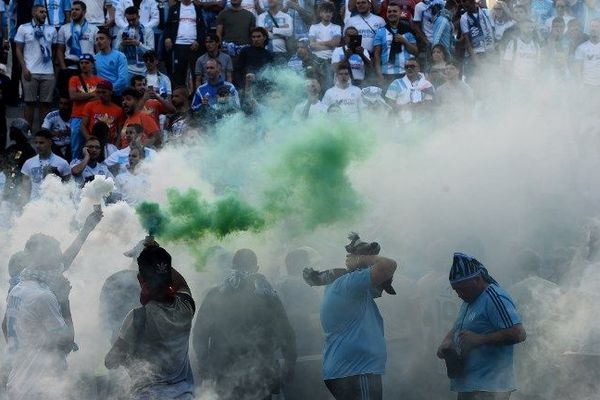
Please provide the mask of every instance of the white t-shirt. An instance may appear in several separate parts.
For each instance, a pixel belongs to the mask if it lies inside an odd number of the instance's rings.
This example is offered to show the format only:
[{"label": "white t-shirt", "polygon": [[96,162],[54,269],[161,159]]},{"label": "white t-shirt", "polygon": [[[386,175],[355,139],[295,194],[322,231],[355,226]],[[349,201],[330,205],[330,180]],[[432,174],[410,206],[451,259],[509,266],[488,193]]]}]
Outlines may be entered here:
[{"label": "white t-shirt", "polygon": [[[104,25],[105,21],[105,14],[104,10],[105,4],[105,0],[86,0],[85,3],[87,7],[85,17],[87,21],[96,26]],[[110,0],[106,2],[111,4]]]},{"label": "white t-shirt", "polygon": [[[67,130],[70,132],[70,120],[64,121],[60,115],[59,110],[55,110],[48,113],[44,119],[42,124],[42,128],[47,129],[51,131],[63,131]],[[70,144],[70,133],[66,133],[68,134],[63,137],[54,137],[53,142],[58,146],[64,146]]]},{"label": "white t-shirt", "polygon": [[[286,38],[293,36],[293,20],[289,14],[280,11],[271,18],[267,10],[257,17],[256,25],[264,28],[268,30],[272,27],[272,31],[269,34],[269,42],[267,45],[267,49],[275,53],[283,53],[287,52]],[[274,18],[278,26],[275,25]]]},{"label": "white t-shirt", "polygon": [[[81,50],[81,54],[95,54],[95,38],[98,31],[97,27],[89,23],[85,23],[83,26],[76,24],[73,28],[80,33],[83,27],[83,31],[79,37],[79,41]],[[58,32],[57,43],[65,46],[65,58],[74,61],[79,61],[79,57],[71,54],[70,40],[72,35],[72,24],[68,23],[60,27]],[[77,69],[78,67],[74,65],[70,68]]]},{"label": "white t-shirt", "polygon": [[193,380],[188,351],[192,322],[195,310],[195,305],[188,290],[181,290],[176,294],[174,303],[169,304],[152,301],[145,305],[145,312],[146,316],[143,333],[137,332],[134,322],[134,310],[130,311],[125,318],[119,333],[119,338],[123,340],[131,347],[136,346],[144,356],[144,360],[141,365],[135,365],[127,370],[131,377],[133,386],[132,390],[133,398],[173,399],[192,392],[193,386]]},{"label": "white t-shirt", "polygon": [[[365,79],[365,65],[363,59],[357,54],[352,54],[349,58],[349,64],[352,71],[352,76],[354,80],[361,80],[361,81]],[[348,49],[347,45],[342,47],[338,47],[334,49],[332,55],[331,59],[332,63],[338,63],[342,62],[345,58],[344,49]],[[364,48],[363,54],[366,58],[370,60],[370,56],[367,50]]]},{"label": "white t-shirt", "polygon": [[575,54],[575,60],[583,63],[582,79],[583,83],[594,86],[600,86],[600,42],[595,44],[588,40],[588,41],[577,47]]},{"label": "white t-shirt", "polygon": [[41,48],[42,44],[49,50],[51,55],[52,49],[52,45],[57,43],[57,32],[54,27],[47,25],[42,26],[44,39],[36,39],[35,34],[35,29],[30,21],[19,26],[15,36],[15,42],[24,45],[24,57],[26,66],[32,74],[54,74],[52,57],[44,63],[43,54]]},{"label": "white t-shirt", "polygon": [[[140,24],[146,28],[153,29],[159,25],[160,21],[158,6],[155,0],[142,0],[139,9]],[[125,10],[129,7],[134,5],[133,0],[119,0],[113,2],[113,6],[115,9],[115,22],[118,28],[123,29],[127,28],[129,25],[125,17]]]},{"label": "white t-shirt", "polygon": [[[109,167],[119,164],[119,174],[127,172],[127,166],[129,162],[129,155],[131,148],[128,146],[124,148],[113,152],[105,159],[104,163]],[[152,159],[156,155],[156,151],[150,148],[144,147],[145,159]]]},{"label": "white t-shirt", "polygon": [[323,105],[328,109],[333,104],[338,104],[342,113],[349,117],[352,120],[358,120],[360,116],[360,106],[362,92],[360,88],[350,85],[345,89],[335,86],[327,90],[324,95],[322,101]]},{"label": "white t-shirt", "polygon": [[364,18],[359,14],[352,17],[348,20],[346,27],[352,26],[356,28],[361,36],[362,34],[362,47],[369,52],[373,52],[373,43],[375,35],[377,31],[380,27],[384,27],[386,24],[384,19],[374,14],[370,13],[368,17]]},{"label": "white t-shirt", "polygon": [[427,39],[431,42],[433,34],[433,17],[431,11],[430,5],[425,3],[426,2],[422,1],[417,3],[415,7],[415,13],[413,21],[417,22],[421,22],[421,28],[423,32]]},{"label": "white t-shirt", "polygon": [[514,77],[522,81],[529,81],[535,79],[537,76],[537,71],[540,65],[540,49],[536,42],[532,40],[528,43],[523,42],[520,38],[517,38],[509,42],[505,50],[503,59],[506,61],[512,62],[512,69]]},{"label": "white t-shirt", "polygon": [[65,354],[59,351],[48,351],[48,342],[57,336],[65,334],[68,328],[64,319],[61,314],[57,298],[46,286],[35,281],[28,280],[18,283],[8,294],[6,315],[7,321],[7,351],[10,368],[7,385],[8,398],[12,400],[26,400],[36,398],[44,398],[51,399],[60,398],[60,384],[61,378],[67,367]]},{"label": "white t-shirt", "polygon": [[[307,118],[313,118],[327,113],[327,108],[320,100],[314,104],[310,105]],[[293,113],[292,120],[296,122],[300,122],[306,119],[303,115],[304,110],[308,101],[307,99],[296,106]]]},{"label": "white t-shirt", "polygon": [[[328,41],[333,39],[337,37],[341,37],[341,26],[331,23],[327,26],[322,23],[311,25],[308,35],[311,41],[313,40],[319,42]],[[316,56],[322,59],[331,59],[332,54],[333,50],[317,50],[312,53]]]},{"label": "white t-shirt", "polygon": [[58,171],[61,177],[67,177],[71,175],[70,168],[68,162],[62,158],[52,153],[48,159],[40,159],[39,154],[27,160],[24,164],[21,170],[22,173],[30,178],[31,184],[31,192],[30,199],[35,199],[41,197],[41,185],[44,178],[50,171],[51,168],[56,168]]},{"label": "white t-shirt", "polygon": [[[113,178],[113,176],[104,162],[98,162],[93,168],[90,164],[86,165],[83,171],[78,175],[73,175],[74,180],[79,184],[83,184],[85,181],[87,179],[97,175],[101,175],[107,177]],[[83,160],[76,159],[72,159],[70,166],[72,168],[79,164]]]},{"label": "white t-shirt", "polygon": [[178,30],[176,39],[175,44],[186,45],[192,44],[193,42],[197,40],[197,25],[195,5],[192,3],[189,5],[181,4]]},{"label": "white t-shirt", "polygon": [[118,191],[122,196],[122,200],[129,204],[131,207],[147,199],[149,194],[149,189],[150,185],[149,176],[146,174],[141,172],[133,174],[125,168],[125,172],[120,172],[115,179],[115,183]]}]

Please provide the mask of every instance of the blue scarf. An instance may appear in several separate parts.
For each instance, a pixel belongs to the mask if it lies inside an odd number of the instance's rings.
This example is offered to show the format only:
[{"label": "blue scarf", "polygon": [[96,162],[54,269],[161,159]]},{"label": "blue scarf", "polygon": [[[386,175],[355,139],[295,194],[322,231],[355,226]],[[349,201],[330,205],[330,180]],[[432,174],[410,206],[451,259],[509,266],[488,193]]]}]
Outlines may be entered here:
[{"label": "blue scarf", "polygon": [[46,39],[44,32],[44,25],[36,25],[34,19],[31,24],[34,31],[34,37],[39,43],[42,56],[42,62],[45,64],[51,61],[51,49]]},{"label": "blue scarf", "polygon": [[76,24],[72,21],[70,25],[71,35],[68,44],[70,48],[70,54],[79,57],[83,54],[82,53],[80,41],[82,36],[88,27],[85,19],[80,30],[76,30],[75,27]]}]

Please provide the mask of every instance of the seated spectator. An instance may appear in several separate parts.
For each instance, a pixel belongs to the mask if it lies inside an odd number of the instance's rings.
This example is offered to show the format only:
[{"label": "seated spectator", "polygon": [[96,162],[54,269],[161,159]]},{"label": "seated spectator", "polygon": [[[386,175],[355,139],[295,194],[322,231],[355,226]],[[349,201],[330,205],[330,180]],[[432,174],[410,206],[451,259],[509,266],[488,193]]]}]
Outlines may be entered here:
[{"label": "seated spectator", "polygon": [[[144,104],[143,94],[131,87],[128,87],[123,93],[123,111],[125,112],[126,118],[125,123],[124,121],[122,132],[131,124],[139,124],[144,129],[140,140],[144,146],[154,146],[159,147],[161,143],[161,134],[160,129],[154,118],[143,110]],[[129,145],[126,135],[121,135],[120,147],[122,148]]]},{"label": "seated spectator", "polygon": [[[104,161],[113,175],[117,175],[122,172],[125,172],[129,159],[129,155],[131,150],[131,146],[127,146],[114,152],[109,156]],[[126,141],[129,143],[139,143],[143,134],[143,127],[138,124],[131,124],[125,128]],[[156,151],[148,147],[144,147],[144,159],[151,159],[156,155]]]},{"label": "seated spectator", "polygon": [[387,85],[394,80],[400,78],[404,75],[405,71],[404,65],[406,60],[412,56],[418,55],[418,51],[416,38],[409,27],[404,21],[410,19],[410,15],[405,11],[401,11],[400,6],[395,3],[389,3],[387,10],[387,24],[377,30],[373,43],[373,55],[375,70],[381,85]]},{"label": "seated spectator", "polygon": [[198,87],[194,96],[191,107],[193,111],[197,111],[204,107],[214,107],[217,103],[218,98],[217,91],[219,88],[224,87],[229,91],[231,100],[239,109],[240,105],[239,97],[236,89],[232,83],[223,80],[221,70],[222,67],[220,63],[217,59],[211,59],[206,63],[205,68],[207,79],[205,83]]},{"label": "seated spectator", "polygon": [[[325,65],[314,56],[311,50],[308,39],[302,39],[298,41],[296,53],[291,57],[287,64],[289,68],[301,74],[307,78],[316,79],[321,83],[324,76],[324,69]],[[326,68],[330,70],[330,67]]]},{"label": "seated spectator", "polygon": [[521,83],[526,82],[531,82],[538,76],[538,69],[541,64],[541,50],[535,34],[535,27],[533,21],[529,20],[519,24],[519,32],[518,37],[507,43],[503,58],[505,69],[508,73],[508,76],[512,76],[516,81]]},{"label": "seated spectator", "polygon": [[129,79],[128,74],[128,62],[126,56],[121,52],[111,47],[112,39],[110,31],[106,29],[100,29],[96,36],[96,74],[111,83],[113,95],[119,98],[127,85]]},{"label": "seated spectator", "polygon": [[331,105],[335,104],[339,105],[341,112],[346,119],[354,122],[360,118],[360,110],[361,90],[357,87],[351,84],[350,73],[350,67],[348,64],[340,63],[337,68],[335,86],[327,90],[324,95],[322,101],[323,105],[329,109]]},{"label": "seated spectator", "polygon": [[233,66],[231,57],[220,49],[220,40],[216,33],[211,33],[206,35],[205,43],[207,52],[198,58],[195,66],[196,76],[196,86],[200,86],[202,83],[206,82],[207,78],[205,67],[207,62],[212,59],[217,59],[221,65],[221,74],[224,81],[233,82]]},{"label": "seated spectator", "polygon": [[374,114],[380,116],[388,114],[392,109],[385,101],[382,96],[383,92],[381,88],[373,86],[369,86],[362,89],[361,105],[361,109],[364,114],[372,115]]},{"label": "seated spectator", "polygon": [[408,59],[405,65],[406,74],[403,78],[397,79],[392,82],[388,88],[385,95],[390,105],[396,110],[400,111],[400,116],[403,122],[409,122],[413,120],[415,112],[421,111],[431,104],[433,100],[434,87],[425,77],[420,71],[419,62],[415,59]]},{"label": "seated spectator", "polygon": [[97,122],[102,122],[106,123],[110,131],[108,142],[114,145],[118,144],[119,135],[124,119],[124,114],[122,108],[111,102],[113,86],[111,82],[104,80],[96,85],[96,93],[97,99],[89,101],[84,107],[80,129],[82,135],[86,140],[90,138],[92,129]]},{"label": "seated spectator", "polygon": [[109,172],[108,168],[104,162],[104,155],[103,148],[100,142],[97,138],[92,137],[86,141],[85,145],[82,151],[83,155],[83,159],[74,159],[71,163],[71,173],[76,183],[82,187],[88,182],[94,179],[95,175],[100,175],[112,178],[112,174]]},{"label": "seated spectator", "polygon": [[54,174],[64,180],[68,179],[71,174],[68,162],[52,152],[52,143],[53,137],[51,132],[46,129],[40,129],[34,136],[34,144],[37,155],[27,160],[20,171],[23,175],[22,184],[22,199],[25,201],[36,199],[41,196],[41,185],[44,178],[50,174]]},{"label": "seated spectator", "polygon": [[71,129],[71,124],[72,104],[70,99],[62,97],[59,100],[59,105],[58,110],[51,111],[46,116],[42,124],[42,128],[50,131],[53,136],[53,152],[67,160],[71,159],[70,143]]},{"label": "seated spectator", "polygon": [[130,76],[138,74],[145,74],[146,66],[144,62],[143,55],[147,52],[154,49],[154,34],[152,29],[140,23],[139,11],[136,7],[132,6],[125,9],[125,15],[128,25],[120,29],[115,40],[115,48],[124,54],[127,60],[127,66]]},{"label": "seated spectator", "polygon": [[431,52],[431,59],[432,61],[429,67],[429,70],[427,74],[427,79],[436,87],[444,83],[445,79],[444,74],[447,62],[449,62],[449,55],[446,50],[441,44],[437,44],[432,47]]},{"label": "seated spectator", "polygon": [[268,4],[268,9],[258,16],[256,23],[257,27],[262,27],[267,30],[269,40],[266,47],[273,53],[274,59],[276,64],[284,64],[287,60],[287,46],[286,39],[293,36],[293,23],[292,18],[281,10],[281,0],[267,0]]},{"label": "seated spectator", "polygon": [[125,170],[115,177],[115,181],[118,192],[121,194],[123,201],[127,202],[130,206],[134,206],[147,198],[150,186],[149,181],[149,176],[142,171],[140,167],[145,158],[145,148],[137,142],[131,146],[128,156],[128,162]]},{"label": "seated spectator", "polygon": [[372,65],[369,52],[361,46],[359,34],[357,29],[351,26],[346,28],[343,40],[343,45],[335,49],[332,54],[332,69],[336,72],[338,64],[343,63],[349,64],[351,68],[351,73],[352,83],[357,86],[361,87],[365,78]]},{"label": "seated spectator", "polygon": [[172,91],[171,81],[169,77],[158,70],[160,62],[154,50],[149,50],[143,54],[143,58],[146,68],[145,75],[147,87],[153,87],[159,96],[166,99],[170,98]]},{"label": "seated spectator", "polygon": [[273,63],[274,63],[274,56],[270,51],[266,49],[266,44],[269,40],[267,31],[261,27],[256,27],[251,30],[251,46],[245,47],[240,51],[238,65],[238,70],[242,77],[244,77],[244,82],[247,74],[255,74],[255,75],[265,67]]},{"label": "seated spectator", "polygon": [[475,104],[475,99],[472,88],[462,80],[460,76],[460,66],[456,61],[447,63],[445,72],[446,82],[437,88],[435,94],[436,98],[436,102],[440,107],[440,114],[443,120],[453,120],[458,116],[468,117],[471,114]]},{"label": "seated spectator", "polygon": [[216,101],[214,105],[209,105],[207,96],[203,98],[203,106],[198,111],[196,120],[199,120],[203,126],[208,127],[215,124],[220,120],[226,117],[234,114],[240,111],[239,99],[233,96],[230,86],[221,85],[216,90]]},{"label": "seated spectator", "polygon": [[319,100],[321,89],[319,82],[315,79],[307,79],[306,85],[307,99],[296,106],[293,113],[292,120],[296,122],[301,122],[308,119],[324,115],[327,111],[327,107]]}]

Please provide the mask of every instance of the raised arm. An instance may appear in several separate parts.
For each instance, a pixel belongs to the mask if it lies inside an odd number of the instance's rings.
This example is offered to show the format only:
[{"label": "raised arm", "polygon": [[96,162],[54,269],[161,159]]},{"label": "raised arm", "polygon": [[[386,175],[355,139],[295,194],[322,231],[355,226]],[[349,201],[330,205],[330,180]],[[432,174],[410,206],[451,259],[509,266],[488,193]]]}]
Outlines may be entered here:
[{"label": "raised arm", "polygon": [[103,217],[103,214],[101,210],[95,210],[87,217],[85,222],[81,230],[75,239],[69,247],[64,251],[63,256],[64,269],[65,271],[69,269],[72,263],[81,249],[86,240],[89,235],[94,229]]}]

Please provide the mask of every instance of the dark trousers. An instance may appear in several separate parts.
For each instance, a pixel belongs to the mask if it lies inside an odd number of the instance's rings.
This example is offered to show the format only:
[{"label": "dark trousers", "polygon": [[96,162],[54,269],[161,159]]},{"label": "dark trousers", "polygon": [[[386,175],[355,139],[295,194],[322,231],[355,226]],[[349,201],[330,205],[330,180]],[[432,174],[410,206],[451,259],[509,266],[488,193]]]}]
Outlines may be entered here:
[{"label": "dark trousers", "polygon": [[327,387],[336,400],[382,400],[382,382],[381,375],[367,374],[363,375],[360,375],[336,379],[326,380],[324,381]]},{"label": "dark trousers", "polygon": [[5,93],[3,97],[5,98],[6,103],[12,106],[16,106],[19,101],[19,93],[22,71],[21,66],[17,58],[16,53],[16,48],[14,40],[10,40],[10,44],[12,55],[12,61],[11,78],[10,83],[8,87],[8,93]]},{"label": "dark trousers", "polygon": [[458,393],[457,400],[509,400],[511,392],[461,392],[463,393]]},{"label": "dark trousers", "polygon": [[167,57],[168,61],[166,66],[173,88],[186,84],[186,79],[188,75],[188,71],[191,71],[193,85],[195,85],[195,63],[200,55],[198,51],[191,51],[191,45],[179,45],[175,44],[169,53],[167,53]]}]

